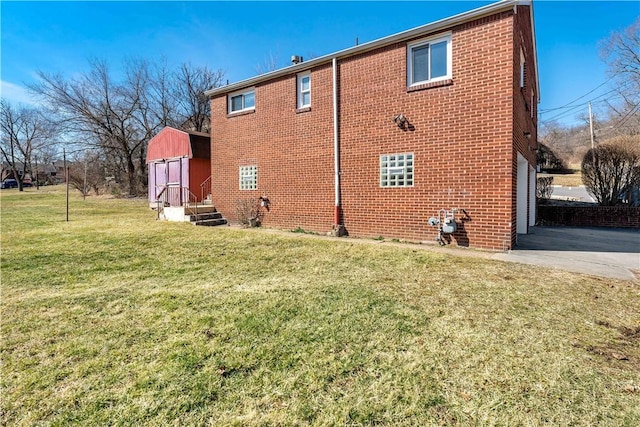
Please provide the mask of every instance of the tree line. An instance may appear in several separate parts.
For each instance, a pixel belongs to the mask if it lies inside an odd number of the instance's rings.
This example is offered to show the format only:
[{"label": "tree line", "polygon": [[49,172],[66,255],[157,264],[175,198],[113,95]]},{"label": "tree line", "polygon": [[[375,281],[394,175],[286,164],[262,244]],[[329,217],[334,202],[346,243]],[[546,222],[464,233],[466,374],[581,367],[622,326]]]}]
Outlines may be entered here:
[{"label": "tree line", "polygon": [[552,121],[541,125],[541,143],[538,152],[538,164],[545,169],[559,171],[571,167],[579,167],[582,174],[582,180],[587,190],[600,205],[609,205],[626,204],[640,206],[640,17],[626,29],[614,33],[600,44],[600,53],[607,66],[613,87],[611,91],[619,102],[607,102],[605,112],[593,118],[593,144],[590,117],[583,115],[583,125],[568,127]]},{"label": "tree line", "polygon": [[[105,60],[89,60],[87,71],[69,76],[37,70],[38,82],[28,85],[28,89],[38,100],[39,106],[13,105],[5,99],[0,100],[0,154],[21,185],[22,178],[36,170],[36,163],[45,164],[59,158],[62,145],[77,164],[83,164],[83,191],[92,188],[96,191],[109,179],[117,183],[123,191],[131,195],[142,194],[147,184],[146,155],[148,141],[166,126],[206,133],[210,132],[210,105],[204,91],[220,86],[224,76],[224,71],[185,63],[174,69],[169,68],[165,60],[126,59],[116,73]],[[76,175],[72,180],[79,181]]]},{"label": "tree line", "polygon": [[[210,132],[210,105],[204,91],[222,85],[224,71],[185,64],[171,70],[164,60],[127,59],[116,74],[105,60],[89,60],[87,71],[69,76],[41,71],[37,71],[38,81],[28,87],[41,104],[37,107],[13,105],[4,99],[0,101],[0,153],[18,180],[35,170],[35,163],[46,164],[59,157],[61,144],[66,146],[79,167],[70,180],[85,194],[90,188],[97,192],[109,179],[118,183],[123,192],[134,195],[141,194],[147,184],[146,153],[148,141],[165,126],[203,132]],[[600,53],[608,68],[619,103],[608,103],[606,115],[595,118],[595,146],[591,147],[588,120],[585,125],[569,128],[552,121],[542,123],[538,163],[544,168],[559,169],[578,164],[582,170],[584,183],[597,201],[602,204],[618,203],[629,192],[640,185],[640,17],[624,31],[615,32],[600,44]]]}]

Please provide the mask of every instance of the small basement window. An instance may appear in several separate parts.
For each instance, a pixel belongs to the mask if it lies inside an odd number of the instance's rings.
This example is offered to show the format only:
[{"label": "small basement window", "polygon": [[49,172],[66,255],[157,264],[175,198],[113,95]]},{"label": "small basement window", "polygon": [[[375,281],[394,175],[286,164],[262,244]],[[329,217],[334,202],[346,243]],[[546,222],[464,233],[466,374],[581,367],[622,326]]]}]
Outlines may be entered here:
[{"label": "small basement window", "polygon": [[413,153],[402,153],[400,154],[389,154],[380,156],[380,187],[413,187],[414,157]]},{"label": "small basement window", "polygon": [[257,165],[252,165],[248,166],[240,166],[239,171],[239,190],[253,190],[257,189]]},{"label": "small basement window", "polygon": [[228,97],[228,112],[232,113],[253,110],[255,109],[255,97],[254,88],[240,92],[231,93]]}]

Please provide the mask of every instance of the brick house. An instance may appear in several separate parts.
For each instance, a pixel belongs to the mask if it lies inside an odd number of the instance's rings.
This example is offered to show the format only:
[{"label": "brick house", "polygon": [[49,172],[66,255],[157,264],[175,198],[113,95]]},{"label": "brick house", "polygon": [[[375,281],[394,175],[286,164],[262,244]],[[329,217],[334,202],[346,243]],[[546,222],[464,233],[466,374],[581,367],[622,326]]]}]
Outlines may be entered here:
[{"label": "brick house", "polygon": [[352,236],[380,236],[417,241],[434,240],[438,230],[427,223],[443,209],[460,208],[455,217],[457,228],[448,241],[456,245],[495,249],[510,249],[534,221],[538,86],[532,2],[508,0],[495,3],[410,30],[307,61],[295,57],[294,65],[206,92],[211,100],[212,196],[217,209],[233,221],[237,200],[267,198],[270,204],[263,221],[267,226],[289,229],[298,228],[323,233],[333,229],[345,229]]}]

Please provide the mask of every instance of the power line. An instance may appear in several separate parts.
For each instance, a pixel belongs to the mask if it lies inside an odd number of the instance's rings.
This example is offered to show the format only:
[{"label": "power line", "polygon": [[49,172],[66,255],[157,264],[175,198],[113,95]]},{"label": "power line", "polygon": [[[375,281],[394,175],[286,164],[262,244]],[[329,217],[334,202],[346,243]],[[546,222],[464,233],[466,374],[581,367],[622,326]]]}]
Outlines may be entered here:
[{"label": "power line", "polygon": [[548,112],[556,110],[565,108],[569,106],[575,102],[581,99],[594,92],[601,87],[610,82],[613,78],[614,77],[612,77],[607,80],[588,92],[581,96],[568,103],[563,106],[550,109],[542,110],[541,111],[541,115],[543,112]]},{"label": "power line", "polygon": [[[594,102],[597,100],[614,92],[618,92],[621,87],[618,87],[594,97],[587,101],[583,102],[579,104],[571,105],[568,104],[564,106],[560,107],[552,108],[550,109],[540,110],[540,115],[555,111],[563,109],[572,109],[576,107],[583,106],[587,105],[590,102]],[[620,97],[617,96],[613,98]]]},{"label": "power line", "polygon": [[621,98],[621,95],[615,95],[617,96],[610,97],[606,99],[602,99],[598,100],[600,96],[595,98],[591,101],[586,102],[569,107],[566,107],[567,109],[550,118],[544,120],[544,122],[550,122],[562,118],[566,117],[576,112],[576,110],[583,108],[589,104],[589,102],[592,102],[592,104],[599,104],[614,100]]},{"label": "power line", "polygon": [[624,128],[624,124],[630,120],[636,112],[640,111],[640,104],[639,104],[632,107],[623,117],[619,119],[617,123],[598,130],[604,133],[611,132]]}]

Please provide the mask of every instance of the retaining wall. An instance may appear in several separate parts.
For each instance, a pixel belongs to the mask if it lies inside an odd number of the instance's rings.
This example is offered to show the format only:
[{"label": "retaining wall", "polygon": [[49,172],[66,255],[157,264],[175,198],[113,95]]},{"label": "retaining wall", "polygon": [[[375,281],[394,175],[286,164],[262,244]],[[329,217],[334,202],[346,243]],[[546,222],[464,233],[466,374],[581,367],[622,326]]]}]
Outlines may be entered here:
[{"label": "retaining wall", "polygon": [[558,225],[588,227],[602,227],[633,228],[640,229],[640,207],[616,206],[560,206],[538,205],[537,212],[537,219],[539,223],[546,225]]}]

